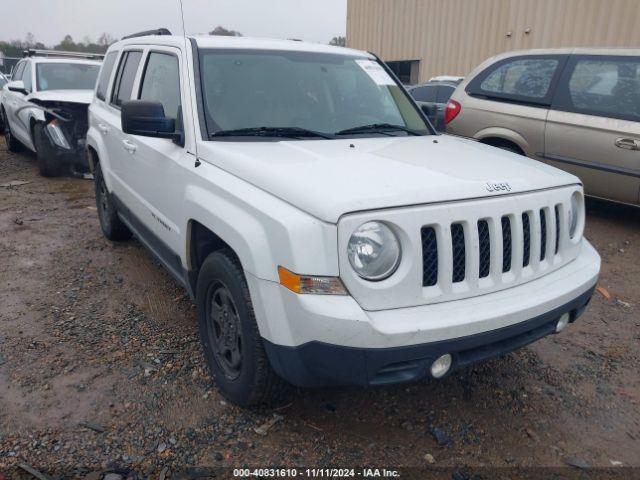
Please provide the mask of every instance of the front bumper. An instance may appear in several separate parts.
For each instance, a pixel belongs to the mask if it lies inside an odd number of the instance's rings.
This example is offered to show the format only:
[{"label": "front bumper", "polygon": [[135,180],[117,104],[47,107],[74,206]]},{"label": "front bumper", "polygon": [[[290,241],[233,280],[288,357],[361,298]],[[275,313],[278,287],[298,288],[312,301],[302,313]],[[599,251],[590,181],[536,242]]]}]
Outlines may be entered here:
[{"label": "front bumper", "polygon": [[75,138],[69,135],[65,135],[70,148],[65,148],[59,145],[55,142],[47,128],[44,131],[47,144],[46,154],[54,157],[56,162],[61,165],[68,165],[79,171],[88,172],[89,168],[87,156],[86,138]]},{"label": "front bumper", "polygon": [[452,354],[453,362],[450,372],[484,360],[514,351],[555,332],[558,321],[563,314],[569,313],[572,323],[583,313],[591,298],[594,287],[567,304],[537,317],[505,328],[464,337],[411,346],[381,349],[354,348],[315,342],[311,342],[298,347],[277,346],[265,340],[265,349],[275,371],[290,383],[302,387],[313,387],[347,385],[381,385],[417,381],[430,375],[430,366],[441,355]]},{"label": "front bumper", "polygon": [[365,311],[350,297],[297,295],[272,282],[263,281],[247,275],[258,323],[269,359],[276,372],[291,383],[301,386],[358,385],[385,384],[417,380],[428,375],[430,365],[440,354],[449,353],[454,357],[454,369],[517,349],[553,332],[558,319],[565,313],[571,313],[571,321],[575,321],[587,305],[595,287],[600,269],[600,258],[591,245],[584,239],[578,257],[562,268],[528,283],[494,293],[458,300],[414,307],[377,311]]}]

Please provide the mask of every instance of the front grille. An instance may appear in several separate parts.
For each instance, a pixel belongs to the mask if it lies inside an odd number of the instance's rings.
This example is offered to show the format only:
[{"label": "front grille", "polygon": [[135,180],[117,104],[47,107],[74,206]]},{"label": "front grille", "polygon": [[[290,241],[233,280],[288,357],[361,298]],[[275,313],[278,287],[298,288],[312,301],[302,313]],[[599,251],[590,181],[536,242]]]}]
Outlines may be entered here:
[{"label": "front grille", "polygon": [[[551,262],[560,249],[561,222],[559,205],[500,216],[496,219],[486,218],[473,222],[460,220],[443,227],[450,229],[450,238],[441,231],[431,226],[421,228],[423,263],[423,287],[432,287],[448,278],[453,285],[468,281],[476,281],[513,272],[516,276],[521,275],[521,270],[528,267],[538,269],[544,260]],[[448,265],[439,264],[439,249],[448,254]],[[502,263],[496,265],[497,271],[493,271],[492,256],[494,249]],[[474,265],[473,272],[468,271],[467,265]],[[549,222],[556,227],[549,233]],[[467,229],[464,225],[477,225],[472,229]],[[448,246],[442,245],[443,241],[451,242]],[[476,259],[470,259],[468,255],[474,255]],[[518,262],[512,261],[517,254]]]}]

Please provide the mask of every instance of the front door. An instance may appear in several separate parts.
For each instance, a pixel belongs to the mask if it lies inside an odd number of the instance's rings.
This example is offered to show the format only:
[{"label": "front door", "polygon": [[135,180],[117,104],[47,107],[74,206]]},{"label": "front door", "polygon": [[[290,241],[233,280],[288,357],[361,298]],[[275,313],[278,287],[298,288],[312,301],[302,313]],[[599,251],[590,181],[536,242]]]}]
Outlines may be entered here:
[{"label": "front door", "polygon": [[558,87],[547,121],[545,133],[545,157],[551,164],[575,174],[582,180],[587,194],[630,204],[638,204],[640,193],[640,57],[626,56],[574,56],[569,61]]}]

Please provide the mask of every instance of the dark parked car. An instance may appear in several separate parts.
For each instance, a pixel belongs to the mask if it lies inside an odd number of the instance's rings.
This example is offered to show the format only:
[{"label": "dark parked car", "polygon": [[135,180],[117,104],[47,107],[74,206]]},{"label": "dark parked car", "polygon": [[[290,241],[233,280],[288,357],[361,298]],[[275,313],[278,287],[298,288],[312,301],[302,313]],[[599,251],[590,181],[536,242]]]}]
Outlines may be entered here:
[{"label": "dark parked car", "polygon": [[445,128],[444,117],[444,109],[451,96],[460,82],[453,80],[441,80],[433,79],[426,83],[407,88],[409,92],[426,114],[431,122],[438,131],[444,132]]}]

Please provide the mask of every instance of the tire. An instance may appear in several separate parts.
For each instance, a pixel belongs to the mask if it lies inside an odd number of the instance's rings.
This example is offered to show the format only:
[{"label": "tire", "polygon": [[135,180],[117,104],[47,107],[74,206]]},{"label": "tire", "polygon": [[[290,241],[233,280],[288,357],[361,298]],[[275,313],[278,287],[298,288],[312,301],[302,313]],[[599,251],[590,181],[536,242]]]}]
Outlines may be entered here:
[{"label": "tire", "polygon": [[3,107],[2,112],[4,128],[4,135],[7,148],[10,152],[15,153],[22,151],[22,145],[13,135],[10,126],[7,115]]},{"label": "tire", "polygon": [[203,264],[198,275],[196,298],[200,337],[209,370],[222,394],[233,403],[246,407],[262,404],[280,403],[288,397],[291,387],[274,373],[266,355],[256,321],[248,288],[241,265],[233,253],[227,249],[209,254]]},{"label": "tire", "polygon": [[111,241],[125,241],[131,239],[132,233],[117,215],[117,211],[112,198],[107,188],[101,169],[100,164],[96,163],[94,174],[96,204],[101,228],[105,237]]},{"label": "tire", "polygon": [[37,163],[41,177],[53,177],[59,175],[61,170],[59,163],[56,162],[56,157],[49,144],[44,131],[44,127],[41,123],[37,123],[33,128],[33,141],[36,152]]}]

